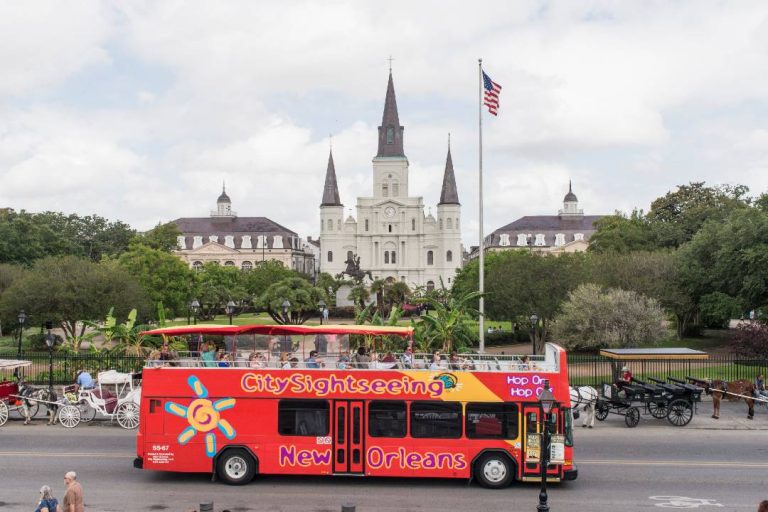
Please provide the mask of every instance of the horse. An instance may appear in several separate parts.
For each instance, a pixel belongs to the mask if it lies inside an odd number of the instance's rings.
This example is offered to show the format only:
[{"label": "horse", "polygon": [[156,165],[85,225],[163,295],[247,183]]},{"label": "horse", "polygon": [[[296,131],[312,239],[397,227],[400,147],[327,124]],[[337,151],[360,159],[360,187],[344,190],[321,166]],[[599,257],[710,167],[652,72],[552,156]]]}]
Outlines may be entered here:
[{"label": "horse", "polygon": [[572,411],[577,412],[580,408],[585,414],[582,427],[593,428],[595,419],[595,412],[597,400],[599,395],[595,388],[588,386],[579,386],[577,387],[570,387],[570,393],[571,407]]},{"label": "horse", "polygon": [[748,407],[748,414],[747,418],[751,421],[754,417],[754,407],[755,401],[753,397],[755,393],[755,387],[753,383],[747,380],[724,381],[724,380],[717,379],[704,381],[704,385],[705,393],[712,396],[713,402],[713,411],[712,418],[719,419],[721,402],[724,397],[730,400],[744,400]]},{"label": "horse", "polygon": [[36,388],[23,381],[19,383],[19,395],[22,396],[22,410],[25,418],[24,425],[29,425],[32,419],[30,410],[33,401],[42,402],[46,408],[46,414],[48,418],[48,425],[52,425],[56,423],[57,419],[57,415],[58,405],[55,404],[57,397],[55,391],[44,388]]}]

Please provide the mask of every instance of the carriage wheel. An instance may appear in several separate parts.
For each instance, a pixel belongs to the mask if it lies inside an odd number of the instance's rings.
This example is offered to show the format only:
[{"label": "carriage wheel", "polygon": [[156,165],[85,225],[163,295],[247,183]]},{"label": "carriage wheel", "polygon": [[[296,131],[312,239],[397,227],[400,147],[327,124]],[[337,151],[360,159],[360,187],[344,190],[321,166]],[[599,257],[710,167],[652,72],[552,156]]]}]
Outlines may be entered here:
[{"label": "carriage wheel", "polygon": [[630,407],[626,410],[625,417],[625,422],[628,428],[632,428],[636,427],[639,423],[640,419],[640,412],[638,408],[633,406],[634,407]]},{"label": "carriage wheel", "polygon": [[97,411],[86,402],[82,401],[77,404],[77,406],[80,412],[80,420],[85,423],[87,423],[91,421],[95,418]]},{"label": "carriage wheel", "polygon": [[59,409],[58,418],[59,416],[59,421],[64,427],[69,428],[74,428],[79,424],[81,420],[81,416],[80,411],[77,406],[73,405],[65,405]]},{"label": "carriage wheel", "polygon": [[138,427],[139,421],[139,407],[133,402],[126,402],[117,407],[116,414],[117,422],[123,429],[134,429]]},{"label": "carriage wheel", "polygon": [[668,413],[667,402],[652,402],[654,401],[648,403],[648,408],[650,413],[654,418],[661,419],[667,417]]},{"label": "carriage wheel", "polygon": [[8,420],[9,415],[9,411],[8,407],[5,402],[1,401],[0,402],[0,426],[3,426]]},{"label": "carriage wheel", "polygon": [[691,403],[683,399],[676,399],[669,404],[668,420],[671,424],[679,427],[687,425],[692,420],[693,414],[693,409]]},{"label": "carriage wheel", "polygon": [[601,401],[597,401],[595,408],[595,416],[600,422],[606,419],[609,413],[609,407],[607,403]]}]

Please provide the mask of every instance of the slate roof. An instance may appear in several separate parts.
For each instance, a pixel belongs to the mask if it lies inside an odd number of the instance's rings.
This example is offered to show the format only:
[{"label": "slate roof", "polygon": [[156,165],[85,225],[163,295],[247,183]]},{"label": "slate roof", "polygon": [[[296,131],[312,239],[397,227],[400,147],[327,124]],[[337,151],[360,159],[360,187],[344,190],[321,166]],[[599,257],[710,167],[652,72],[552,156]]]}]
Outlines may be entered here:
[{"label": "slate roof", "polygon": [[597,232],[593,224],[604,216],[598,215],[583,215],[565,216],[554,215],[550,216],[525,216],[496,230],[485,238],[485,246],[500,246],[501,234],[509,234],[509,247],[517,247],[517,234],[530,234],[535,237],[538,233],[544,235],[544,247],[553,246],[555,241],[555,236],[561,233],[565,235],[565,243],[573,242],[575,233],[582,233],[584,241],[589,241],[591,235]]},{"label": "slate roof", "polygon": [[[390,71],[381,126],[378,127],[379,135],[379,142],[378,146],[377,157],[404,157],[403,138],[404,127],[400,125],[392,74]],[[393,128],[393,144],[386,144],[387,127]]]},{"label": "slate roof", "polygon": [[449,146],[448,150],[444,175],[440,199],[438,205],[445,204],[453,204],[460,205],[459,201],[451,153]]},{"label": "slate roof", "polygon": [[250,235],[252,248],[256,249],[257,237],[261,235],[267,235],[267,249],[272,248],[275,234],[282,237],[283,248],[292,248],[292,239],[298,239],[297,233],[265,217],[245,217],[223,218],[200,217],[198,218],[180,218],[173,221],[185,238],[187,248],[192,248],[193,236],[202,236],[203,243],[209,243],[211,234],[218,236],[218,243],[224,244],[225,236],[229,235],[234,236],[234,242],[235,248],[240,249],[243,235]]},{"label": "slate roof", "polygon": [[340,200],[338,189],[334,163],[332,154],[332,150],[329,155],[324,188],[321,206],[343,206]]}]

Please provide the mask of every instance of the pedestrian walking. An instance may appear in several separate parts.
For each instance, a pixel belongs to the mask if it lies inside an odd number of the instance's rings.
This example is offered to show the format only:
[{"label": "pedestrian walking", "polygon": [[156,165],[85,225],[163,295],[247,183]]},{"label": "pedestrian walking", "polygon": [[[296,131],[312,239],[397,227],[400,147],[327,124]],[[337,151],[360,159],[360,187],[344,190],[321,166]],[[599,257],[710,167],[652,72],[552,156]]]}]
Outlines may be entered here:
[{"label": "pedestrian walking", "polygon": [[43,485],[40,490],[40,500],[36,509],[35,508],[35,512],[62,512],[60,507],[57,499],[53,497],[52,490],[48,485]]},{"label": "pedestrian walking", "polygon": [[73,471],[69,471],[64,475],[65,484],[67,488],[62,501],[63,507],[63,512],[84,512],[84,500],[83,489],[81,485],[77,480],[77,474]]}]

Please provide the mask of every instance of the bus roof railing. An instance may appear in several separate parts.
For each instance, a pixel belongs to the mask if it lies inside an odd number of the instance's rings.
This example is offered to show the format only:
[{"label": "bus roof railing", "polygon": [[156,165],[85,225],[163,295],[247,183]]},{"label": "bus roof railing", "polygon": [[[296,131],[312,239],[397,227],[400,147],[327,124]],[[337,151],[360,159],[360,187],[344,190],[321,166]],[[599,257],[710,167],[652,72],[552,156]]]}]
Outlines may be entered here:
[{"label": "bus roof railing", "polygon": [[202,324],[159,328],[145,331],[141,334],[146,335],[179,336],[184,335],[222,335],[226,336],[252,334],[271,335],[307,335],[330,334],[351,334],[381,336],[392,335],[406,337],[413,337],[413,327],[393,326],[358,325],[344,325],[346,324],[314,326],[286,324],[217,325],[211,324]]}]

